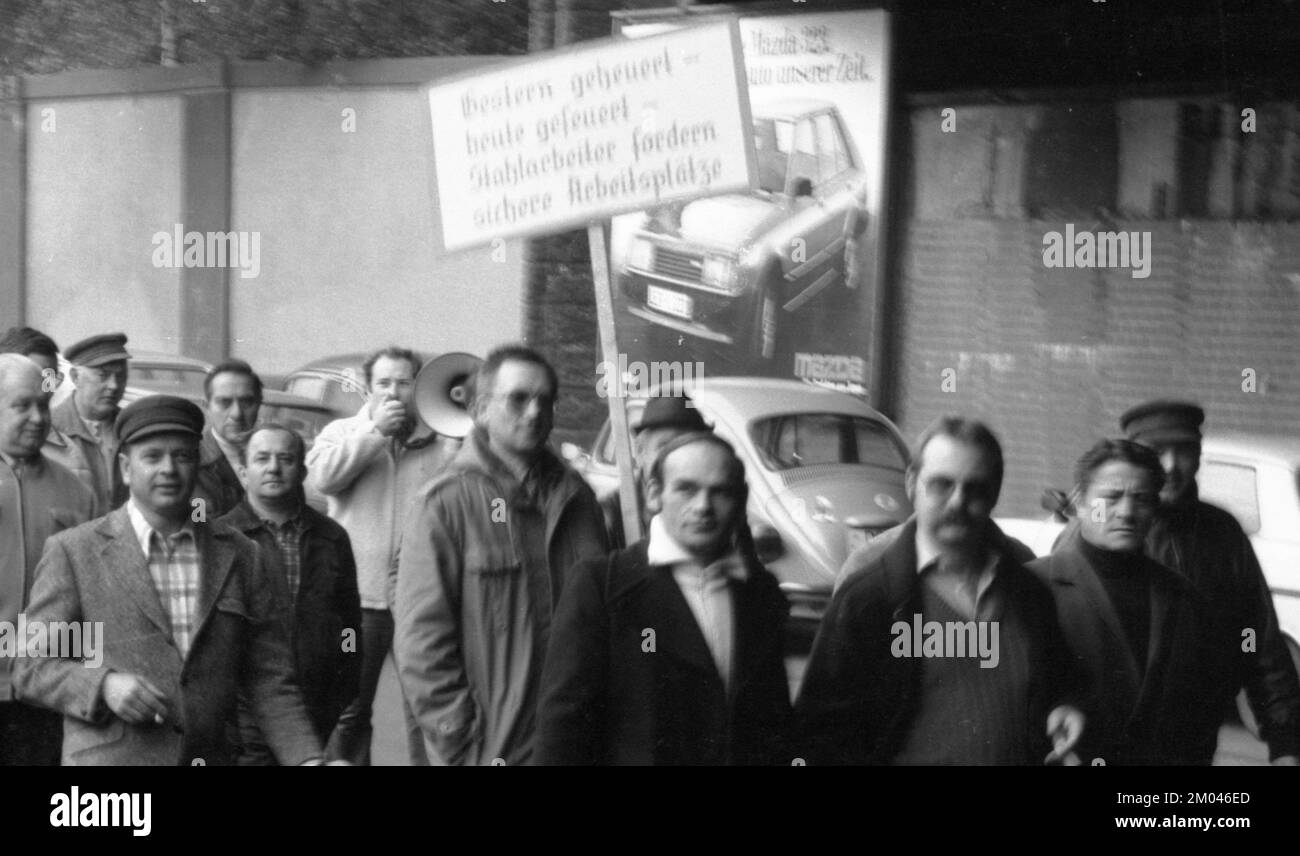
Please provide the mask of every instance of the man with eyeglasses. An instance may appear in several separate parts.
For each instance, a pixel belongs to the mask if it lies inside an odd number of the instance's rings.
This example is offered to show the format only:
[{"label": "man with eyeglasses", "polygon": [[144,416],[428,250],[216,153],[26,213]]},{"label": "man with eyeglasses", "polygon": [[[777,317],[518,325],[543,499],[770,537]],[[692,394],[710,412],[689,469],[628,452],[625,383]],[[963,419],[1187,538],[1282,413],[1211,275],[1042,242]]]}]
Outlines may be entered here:
[{"label": "man with eyeglasses", "polygon": [[509,344],[490,353],[477,372],[472,408],[475,427],[447,471],[429,485],[406,519],[396,584],[394,652],[402,685],[429,747],[446,765],[527,764],[533,759],[541,674],[553,613],[567,573],[579,561],[606,555],[603,515],[595,496],[582,479],[547,448],[558,384],[555,371],[536,350]]},{"label": "man with eyeglasses", "polygon": [[125,490],[115,476],[114,457],[117,451],[118,440],[114,425],[128,380],[127,335],[120,333],[95,335],[71,345],[63,354],[71,365],[70,376],[75,388],[71,396],[52,409],[52,430],[46,441],[45,454],[74,472],[95,496],[95,516],[105,514],[125,499]]},{"label": "man with eyeglasses", "polygon": [[921,434],[905,483],[916,512],[886,550],[862,572],[850,576],[835,594],[814,642],[796,707],[801,748],[809,763],[908,765],[1021,765],[1080,762],[1074,750],[1083,730],[1084,716],[1070,700],[1080,692],[1049,589],[1018,561],[990,523],[1003,478],[1003,454],[996,436],[980,421],[945,416]]},{"label": "man with eyeglasses", "polygon": [[[397,562],[398,542],[406,511],[422,487],[442,471],[458,447],[458,441],[434,433],[416,420],[413,400],[414,380],[422,362],[410,349],[391,346],[371,353],[362,365],[369,398],[356,415],[331,422],[321,431],[306,458],[309,480],[327,499],[329,516],[343,526],[352,542],[362,611],[361,642],[362,662],[359,695],[340,718],[329,747],[331,754],[364,766],[370,763],[372,706],[382,669],[393,643],[393,617],[390,607],[389,578]],[[408,751],[412,765],[427,766],[423,737],[408,710]]]}]

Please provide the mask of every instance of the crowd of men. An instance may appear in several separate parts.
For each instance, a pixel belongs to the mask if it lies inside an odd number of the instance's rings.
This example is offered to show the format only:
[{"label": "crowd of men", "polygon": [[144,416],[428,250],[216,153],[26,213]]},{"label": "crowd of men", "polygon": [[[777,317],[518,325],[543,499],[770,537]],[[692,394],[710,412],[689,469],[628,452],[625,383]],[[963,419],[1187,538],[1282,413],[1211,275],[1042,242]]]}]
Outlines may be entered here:
[{"label": "crowd of men", "polygon": [[[403,695],[411,764],[1209,764],[1227,704],[1244,687],[1274,763],[1295,764],[1300,753],[1300,687],[1251,544],[1233,518],[1196,497],[1202,410],[1184,402],[1153,402],[1124,414],[1121,439],[1100,439],[1077,463],[1073,521],[1049,556],[1038,558],[992,523],[1004,471],[1001,444],[984,423],[950,416],[920,436],[905,479],[914,515],[849,556],[814,644],[797,700],[792,700],[785,666],[788,602],[751,544],[744,463],[680,396],[652,399],[634,438],[639,509],[648,536],[623,547],[619,508],[596,495],[548,446],[559,385],[554,368],[534,349],[510,344],[490,352],[473,379],[471,432],[464,439],[438,435],[414,416],[413,391],[421,360],[403,347],[378,349],[363,364],[368,399],[358,412],[327,425],[310,448],[291,428],[258,420],[263,382],[248,363],[228,359],[207,374],[204,409],[183,398],[154,394],[119,407],[130,372],[124,334],[94,335],[65,349],[73,393],[51,410],[50,396],[62,381],[56,343],[36,330],[13,328],[0,341],[0,627],[42,628],[42,636],[0,649],[0,764],[369,764],[375,688],[391,653]],[[327,497],[328,515],[306,504],[306,484]],[[85,627],[72,651],[56,628]]]}]

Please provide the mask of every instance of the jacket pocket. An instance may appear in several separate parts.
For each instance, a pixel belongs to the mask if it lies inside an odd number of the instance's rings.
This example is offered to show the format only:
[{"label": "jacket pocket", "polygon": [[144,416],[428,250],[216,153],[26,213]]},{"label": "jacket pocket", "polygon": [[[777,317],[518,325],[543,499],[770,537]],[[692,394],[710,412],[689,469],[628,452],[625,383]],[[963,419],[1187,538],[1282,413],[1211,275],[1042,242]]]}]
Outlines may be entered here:
[{"label": "jacket pocket", "polygon": [[248,621],[252,620],[251,612],[243,602],[237,599],[228,597],[217,600],[216,610],[234,618],[242,619]]},{"label": "jacket pocket", "polygon": [[101,750],[121,741],[126,735],[126,722],[115,715],[110,715],[107,721],[101,725],[68,718],[64,718],[64,738],[63,755],[71,763],[76,764],[79,757],[83,757],[92,751]]}]

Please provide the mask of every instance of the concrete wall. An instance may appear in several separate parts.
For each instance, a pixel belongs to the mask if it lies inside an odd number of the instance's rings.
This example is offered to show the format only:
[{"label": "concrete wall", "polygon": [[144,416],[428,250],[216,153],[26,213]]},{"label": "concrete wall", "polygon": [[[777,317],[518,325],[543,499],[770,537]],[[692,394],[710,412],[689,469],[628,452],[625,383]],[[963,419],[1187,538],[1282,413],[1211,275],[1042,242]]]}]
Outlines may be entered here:
[{"label": "concrete wall", "polygon": [[[24,217],[5,220],[0,252],[22,271],[0,281],[0,321],[38,326],[64,345],[97,331],[124,330],[132,347],[218,360],[230,354],[247,359],[263,372],[285,372],[310,359],[397,342],[428,352],[463,350],[482,354],[495,343],[521,338],[524,313],[524,247],[520,241],[444,255],[430,182],[428,113],[419,94],[419,84],[494,61],[490,56],[332,63],[313,69],[279,62],[71,73],[20,79],[4,106],[19,108],[26,132],[19,139],[4,138],[5,182],[24,191]],[[183,231],[257,233],[258,275],[246,278],[237,267],[155,267],[153,236],[172,232],[180,223]]]},{"label": "concrete wall", "polygon": [[[261,269],[257,278],[230,277],[232,350],[256,364],[293,366],[326,354],[361,350],[390,342],[409,344],[425,352],[460,350],[481,354],[504,339],[518,337],[521,329],[522,245],[512,241],[499,246],[495,259],[491,247],[443,255],[436,212],[430,198],[426,116],[417,92],[373,89],[264,89],[236,92],[233,105],[233,228],[261,233]],[[344,111],[355,111],[355,131],[344,131],[351,126]]]},{"label": "concrete wall", "polygon": [[131,97],[38,99],[27,103],[27,164],[26,295],[27,321],[65,345],[98,331],[127,330],[132,347],[173,352],[178,350],[179,271],[152,267],[151,235],[181,218],[181,103],[176,97]]}]

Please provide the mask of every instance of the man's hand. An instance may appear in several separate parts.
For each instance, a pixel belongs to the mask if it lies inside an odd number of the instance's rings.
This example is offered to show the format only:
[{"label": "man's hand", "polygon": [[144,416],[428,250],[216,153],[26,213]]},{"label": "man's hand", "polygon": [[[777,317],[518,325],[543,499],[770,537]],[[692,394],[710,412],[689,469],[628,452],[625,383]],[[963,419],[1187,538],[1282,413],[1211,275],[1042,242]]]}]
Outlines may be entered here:
[{"label": "man's hand", "polygon": [[167,698],[158,688],[142,676],[111,671],[104,680],[101,691],[104,702],[115,715],[132,725],[150,722],[160,725],[166,721],[169,711]]},{"label": "man's hand", "polygon": [[376,407],[372,415],[372,419],[379,433],[387,438],[404,433],[407,429],[407,413],[405,405],[399,400],[389,400]]},{"label": "man's hand", "polygon": [[1076,708],[1068,705],[1061,705],[1051,710],[1048,716],[1046,732],[1052,741],[1053,749],[1046,757],[1044,763],[1049,764],[1062,764],[1068,766],[1076,766],[1081,764],[1079,757],[1073,751],[1083,733],[1085,722],[1085,715]]}]

